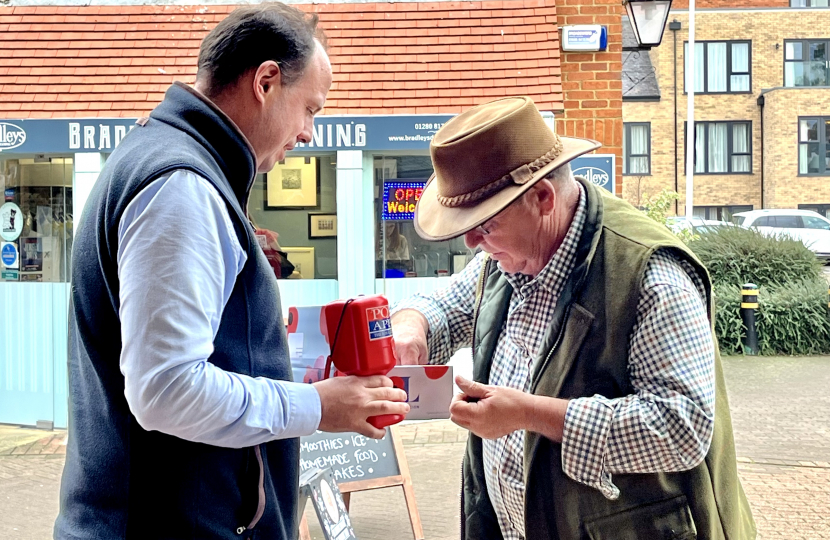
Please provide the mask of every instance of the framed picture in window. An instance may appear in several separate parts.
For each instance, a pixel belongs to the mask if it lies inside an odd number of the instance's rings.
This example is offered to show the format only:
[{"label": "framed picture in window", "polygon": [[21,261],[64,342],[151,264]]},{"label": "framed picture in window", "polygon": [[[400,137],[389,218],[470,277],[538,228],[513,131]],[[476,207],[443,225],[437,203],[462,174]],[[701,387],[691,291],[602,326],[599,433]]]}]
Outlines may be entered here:
[{"label": "framed picture in window", "polygon": [[276,164],[272,170],[265,174],[265,210],[285,208],[317,207],[318,178],[316,157],[288,157]]},{"label": "framed picture in window", "polygon": [[308,214],[309,230],[309,237],[314,238],[337,237],[337,218],[336,214]]},{"label": "framed picture in window", "polygon": [[315,279],[315,247],[287,247],[283,246],[282,249],[288,255],[288,259],[295,267],[296,276],[291,276],[299,279]]}]

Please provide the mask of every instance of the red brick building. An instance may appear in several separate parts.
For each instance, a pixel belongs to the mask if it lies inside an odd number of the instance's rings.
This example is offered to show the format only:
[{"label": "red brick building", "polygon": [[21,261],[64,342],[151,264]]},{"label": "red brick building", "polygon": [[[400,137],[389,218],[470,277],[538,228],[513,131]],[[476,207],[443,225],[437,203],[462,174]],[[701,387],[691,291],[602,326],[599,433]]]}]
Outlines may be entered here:
[{"label": "red brick building", "polygon": [[[457,271],[470,255],[462,240],[426,244],[415,234],[410,221],[390,221],[383,217],[384,199],[394,182],[419,183],[432,173],[427,143],[443,122],[466,108],[501,96],[528,95],[555,123],[559,133],[598,139],[616,167],[616,191],[621,191],[622,154],[621,7],[619,0],[510,0],[477,2],[405,2],[298,4],[299,9],[316,12],[327,34],[334,81],[311,144],[297,149],[272,171],[257,180],[248,210],[260,226],[277,231],[299,278],[280,283],[283,306],[323,303],[339,297],[383,290],[392,300],[416,290],[429,290]],[[65,426],[65,303],[73,226],[105,159],[138,118],[151,112],[173,80],[194,83],[199,43],[214,25],[236,7],[209,0],[197,6],[110,5],[64,6],[59,5],[15,6],[12,0],[0,9],[0,180],[5,204],[14,204],[25,217],[25,227],[12,243],[21,254],[21,264],[3,269],[0,295],[13,311],[27,316],[0,328],[0,375],[0,422],[27,424],[43,421]],[[600,24],[608,29],[608,50],[594,53],[567,53],[560,50],[561,25]],[[405,261],[384,259],[385,222],[409,240]],[[286,167],[298,172],[302,188],[288,195],[277,180]],[[21,374],[6,382],[5,373]],[[43,282],[24,286],[21,281]]]}]

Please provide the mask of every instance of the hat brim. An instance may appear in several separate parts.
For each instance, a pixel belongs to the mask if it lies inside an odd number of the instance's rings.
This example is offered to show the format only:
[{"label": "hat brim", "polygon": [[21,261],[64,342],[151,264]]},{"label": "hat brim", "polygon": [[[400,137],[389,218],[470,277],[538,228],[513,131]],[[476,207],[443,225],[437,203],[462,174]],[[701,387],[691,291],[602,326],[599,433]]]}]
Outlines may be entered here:
[{"label": "hat brim", "polygon": [[457,207],[445,207],[438,200],[437,178],[435,174],[429,179],[416,206],[414,220],[416,232],[423,238],[430,241],[441,241],[456,238],[484,223],[502,211],[553,170],[582,155],[597,149],[602,145],[593,140],[569,137],[560,137],[563,144],[563,150],[557,158],[537,171],[526,184],[508,186],[490,197],[471,206]]}]

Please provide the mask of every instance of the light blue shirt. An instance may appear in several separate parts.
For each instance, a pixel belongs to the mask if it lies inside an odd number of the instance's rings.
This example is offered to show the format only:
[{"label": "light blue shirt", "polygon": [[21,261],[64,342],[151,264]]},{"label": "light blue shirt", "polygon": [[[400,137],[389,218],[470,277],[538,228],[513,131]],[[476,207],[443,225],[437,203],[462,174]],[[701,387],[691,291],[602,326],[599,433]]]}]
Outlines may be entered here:
[{"label": "light blue shirt", "polygon": [[322,413],[319,395],[312,385],[252,377],[219,369],[208,361],[226,304],[248,256],[238,242],[227,208],[216,189],[205,179],[189,171],[180,170],[155,180],[138,194],[127,207],[119,223],[118,266],[122,347],[120,367],[125,379],[125,395],[131,411],[144,430],[155,430],[192,441],[233,448],[247,447],[277,439],[309,435],[318,428]]}]

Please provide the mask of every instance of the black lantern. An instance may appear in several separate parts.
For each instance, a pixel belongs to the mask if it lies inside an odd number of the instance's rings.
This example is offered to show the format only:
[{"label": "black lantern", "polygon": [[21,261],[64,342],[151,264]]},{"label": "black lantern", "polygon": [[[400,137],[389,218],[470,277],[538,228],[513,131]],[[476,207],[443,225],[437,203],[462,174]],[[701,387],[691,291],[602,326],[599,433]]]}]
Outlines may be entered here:
[{"label": "black lantern", "polygon": [[671,5],[671,0],[623,0],[636,39],[641,48],[649,48],[658,46],[661,42]]}]

